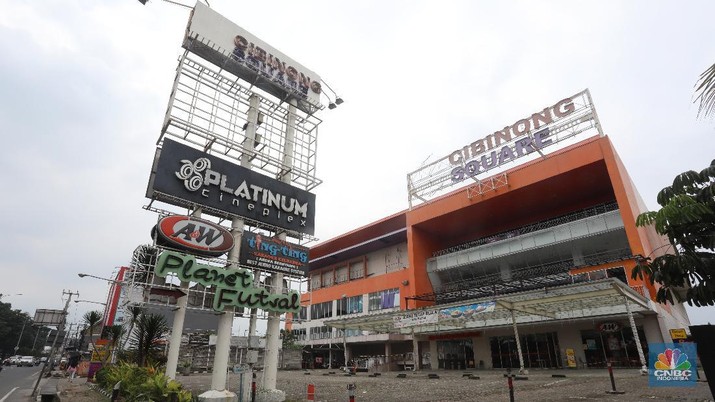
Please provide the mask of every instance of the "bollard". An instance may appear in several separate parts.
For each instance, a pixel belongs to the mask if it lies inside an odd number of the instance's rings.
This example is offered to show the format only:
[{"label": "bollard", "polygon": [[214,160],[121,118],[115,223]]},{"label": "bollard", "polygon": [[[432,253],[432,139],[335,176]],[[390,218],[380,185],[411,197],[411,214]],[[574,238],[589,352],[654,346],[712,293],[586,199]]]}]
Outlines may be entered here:
[{"label": "bollard", "polygon": [[508,382],[509,394],[510,402],[514,402],[514,394],[513,379],[513,375],[511,374],[510,373],[507,377]]},{"label": "bollard", "polygon": [[623,394],[626,392],[622,391],[617,391],[616,388],[615,381],[613,373],[612,365],[610,362],[606,364],[608,369],[612,390],[608,391],[606,391],[606,393],[613,394]]},{"label": "bollard", "polygon": [[256,398],[256,374],[255,371],[252,375],[251,394],[251,402],[255,402]]},{"label": "bollard", "polygon": [[348,392],[349,402],[354,402],[355,400],[355,392],[356,386],[353,382],[353,384],[348,384],[347,387]]},{"label": "bollard", "polygon": [[308,384],[307,387],[307,400],[310,401],[314,401],[315,399],[315,388],[314,384]]},{"label": "bollard", "polygon": [[120,390],[121,385],[121,381],[120,381],[116,383],[113,388],[110,401],[113,402],[118,401]]}]

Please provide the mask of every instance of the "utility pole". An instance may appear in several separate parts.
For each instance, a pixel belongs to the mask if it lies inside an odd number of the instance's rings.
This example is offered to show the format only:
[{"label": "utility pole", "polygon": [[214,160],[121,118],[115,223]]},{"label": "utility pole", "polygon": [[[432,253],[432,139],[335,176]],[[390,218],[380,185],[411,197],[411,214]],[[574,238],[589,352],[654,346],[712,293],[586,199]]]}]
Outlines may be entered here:
[{"label": "utility pole", "polygon": [[62,316],[61,321],[57,327],[57,331],[54,338],[49,357],[45,362],[42,367],[41,371],[39,372],[37,380],[33,389],[32,395],[33,397],[36,395],[38,386],[48,364],[49,363],[51,364],[50,368],[54,363],[54,359],[56,343],[59,335],[64,329],[67,317],[67,312],[71,299],[73,295],[79,296],[79,292],[63,291],[63,296],[67,294],[68,298],[64,307]]}]

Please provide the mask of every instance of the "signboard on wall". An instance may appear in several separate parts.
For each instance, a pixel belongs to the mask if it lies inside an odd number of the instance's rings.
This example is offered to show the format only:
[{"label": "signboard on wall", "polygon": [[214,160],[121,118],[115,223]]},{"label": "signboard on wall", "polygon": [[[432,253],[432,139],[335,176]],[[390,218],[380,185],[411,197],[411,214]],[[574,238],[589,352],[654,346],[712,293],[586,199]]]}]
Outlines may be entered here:
[{"label": "signboard on wall", "polygon": [[[165,138],[161,149],[157,151],[157,156],[151,174],[147,191],[147,197],[184,207],[191,204],[197,204],[230,214],[244,217],[299,233],[314,234],[315,195],[311,193],[217,157],[169,139]],[[206,214],[213,213],[207,209]]]},{"label": "signboard on wall", "polygon": [[183,47],[212,63],[230,72],[282,100],[291,97],[298,100],[298,107],[308,113],[312,113],[311,108],[320,108],[321,80],[318,75],[280,52],[205,5],[198,1],[191,15],[186,32]]},{"label": "signboard on wall", "polygon": [[242,244],[240,249],[239,264],[265,271],[282,273],[294,276],[307,276],[308,268],[308,248],[287,242],[276,237],[269,237],[247,231],[244,231],[242,238]]}]

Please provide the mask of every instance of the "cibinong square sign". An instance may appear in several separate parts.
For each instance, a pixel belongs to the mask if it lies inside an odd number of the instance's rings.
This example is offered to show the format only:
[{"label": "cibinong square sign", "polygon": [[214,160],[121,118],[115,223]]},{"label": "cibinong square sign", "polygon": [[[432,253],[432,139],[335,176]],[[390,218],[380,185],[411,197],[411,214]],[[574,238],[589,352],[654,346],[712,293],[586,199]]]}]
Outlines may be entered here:
[{"label": "cibinong square sign", "polygon": [[297,107],[309,114],[321,107],[320,96],[322,92],[321,79],[317,74],[293,60],[229,20],[200,2],[197,2],[191,14],[183,44],[184,48],[221,68],[230,72],[280,99],[294,98],[298,101]]},{"label": "cibinong square sign", "polygon": [[169,139],[165,137],[162,148],[157,153],[147,191],[147,197],[184,207],[190,204],[196,204],[224,212],[229,215],[240,216],[298,233],[314,235],[315,195],[309,192],[185,145]]}]

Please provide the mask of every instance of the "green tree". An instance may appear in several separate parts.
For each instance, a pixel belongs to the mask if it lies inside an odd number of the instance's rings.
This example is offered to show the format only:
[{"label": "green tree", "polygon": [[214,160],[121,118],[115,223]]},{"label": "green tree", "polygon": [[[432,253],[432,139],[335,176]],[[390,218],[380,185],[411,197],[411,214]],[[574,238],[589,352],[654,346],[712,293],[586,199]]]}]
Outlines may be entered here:
[{"label": "green tree", "polygon": [[136,350],[135,356],[137,365],[141,366],[145,366],[160,359],[160,350],[163,349],[159,342],[168,332],[169,328],[164,317],[157,314],[148,314],[144,313],[138,318],[135,328],[132,341],[132,345]]},{"label": "green tree", "polygon": [[89,338],[89,342],[92,347],[93,352],[95,349],[95,345],[93,337],[95,331],[99,326],[101,322],[102,318],[102,313],[98,311],[89,311],[84,314],[83,319],[88,331],[87,330],[86,334]]},{"label": "green tree", "polygon": [[129,320],[128,321],[129,327],[126,331],[127,336],[121,348],[122,350],[126,348],[127,344],[132,333],[135,325],[137,321],[141,315],[143,311],[140,306],[130,306],[125,310],[128,315]]},{"label": "green tree", "polygon": [[661,207],[658,211],[652,211],[641,214],[635,223],[639,226],[645,226],[653,224],[657,233],[667,237],[671,247],[662,255],[652,259],[648,257],[640,259],[633,272],[633,278],[646,277],[652,283],[657,283],[661,285],[656,295],[656,300],[661,303],[685,302],[699,306],[715,304],[715,159],[709,166],[700,172],[688,171],[676,176],[671,186],[666,187],[659,192],[657,200]]},{"label": "green tree", "polygon": [[714,64],[702,73],[696,85],[696,95],[695,102],[699,102],[698,116],[710,116],[715,110],[715,64]]}]

